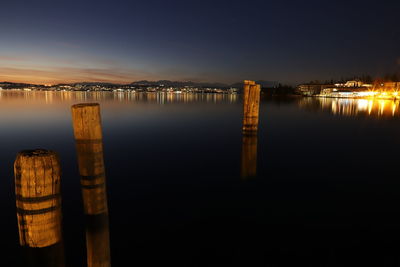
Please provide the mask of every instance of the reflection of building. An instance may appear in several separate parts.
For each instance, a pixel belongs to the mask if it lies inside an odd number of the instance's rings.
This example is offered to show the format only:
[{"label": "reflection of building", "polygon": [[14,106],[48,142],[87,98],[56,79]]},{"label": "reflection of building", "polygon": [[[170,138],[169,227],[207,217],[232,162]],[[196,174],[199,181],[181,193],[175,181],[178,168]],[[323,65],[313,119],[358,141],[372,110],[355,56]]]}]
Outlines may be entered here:
[{"label": "reflection of building", "polygon": [[89,92],[83,91],[31,91],[4,89],[0,91],[0,105],[2,102],[13,103],[19,103],[26,104],[27,99],[32,100],[36,103],[45,104],[53,104],[77,102],[88,102],[92,101],[114,103],[117,101],[127,103],[136,102],[160,104],[201,102],[216,103],[234,103],[240,101],[237,93],[224,94],[210,93],[201,93],[183,92],[179,94],[172,92],[173,93],[163,92],[126,92],[119,92],[93,91]]},{"label": "reflection of building", "polygon": [[319,112],[324,111],[328,112],[334,115],[347,116],[359,116],[382,117],[389,117],[400,116],[400,102],[391,100],[379,99],[360,99],[338,98],[301,98],[299,102],[299,107],[306,110]]}]

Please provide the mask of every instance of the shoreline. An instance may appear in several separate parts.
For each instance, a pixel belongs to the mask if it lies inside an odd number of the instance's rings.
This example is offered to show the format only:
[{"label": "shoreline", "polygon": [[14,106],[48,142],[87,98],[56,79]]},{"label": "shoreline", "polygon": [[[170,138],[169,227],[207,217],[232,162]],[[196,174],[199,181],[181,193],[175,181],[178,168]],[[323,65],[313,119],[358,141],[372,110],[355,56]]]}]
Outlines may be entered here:
[{"label": "shoreline", "polygon": [[328,98],[345,99],[370,100],[386,100],[399,101],[400,99],[400,97],[366,97],[348,96],[350,97],[344,96],[335,96],[319,95],[315,95],[313,96],[304,96],[307,97],[311,97]]}]

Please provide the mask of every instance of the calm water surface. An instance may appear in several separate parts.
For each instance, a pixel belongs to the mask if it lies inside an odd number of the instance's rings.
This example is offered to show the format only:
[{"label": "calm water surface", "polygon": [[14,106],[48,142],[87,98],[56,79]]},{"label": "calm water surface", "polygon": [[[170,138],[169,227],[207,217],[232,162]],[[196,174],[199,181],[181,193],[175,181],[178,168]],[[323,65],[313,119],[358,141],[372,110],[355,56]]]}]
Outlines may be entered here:
[{"label": "calm water surface", "polygon": [[[258,138],[247,145],[241,134],[242,99],[240,95],[191,94],[52,92],[11,92],[2,90],[0,94],[0,166],[1,174],[0,189],[1,205],[0,242],[3,247],[3,259],[7,266],[13,266],[20,262],[22,253],[19,247],[13,178],[13,162],[17,152],[24,149],[43,148],[57,151],[61,158],[62,169],[63,231],[66,262],[68,266],[86,266],[85,229],[80,183],[71,120],[70,105],[82,102],[97,102],[101,103],[109,205],[112,262],[114,266],[149,266],[171,264],[182,266],[364,266],[398,266],[400,246],[400,176],[399,172],[400,126],[399,102],[387,101],[289,97],[283,98],[263,98],[260,109],[260,124]],[[241,177],[242,172],[258,173],[256,177]]]}]

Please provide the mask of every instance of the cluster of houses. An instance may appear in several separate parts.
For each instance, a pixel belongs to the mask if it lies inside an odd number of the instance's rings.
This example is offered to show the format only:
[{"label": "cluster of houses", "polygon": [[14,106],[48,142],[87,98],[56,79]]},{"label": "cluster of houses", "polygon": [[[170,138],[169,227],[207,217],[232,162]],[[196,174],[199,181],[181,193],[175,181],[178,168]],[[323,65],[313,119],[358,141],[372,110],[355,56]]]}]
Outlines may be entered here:
[{"label": "cluster of houses", "polygon": [[303,84],[299,85],[297,89],[300,94],[304,96],[313,96],[336,97],[369,97],[392,98],[400,98],[400,82],[375,82],[371,84],[360,82],[362,81],[347,81],[346,83],[326,84]]}]

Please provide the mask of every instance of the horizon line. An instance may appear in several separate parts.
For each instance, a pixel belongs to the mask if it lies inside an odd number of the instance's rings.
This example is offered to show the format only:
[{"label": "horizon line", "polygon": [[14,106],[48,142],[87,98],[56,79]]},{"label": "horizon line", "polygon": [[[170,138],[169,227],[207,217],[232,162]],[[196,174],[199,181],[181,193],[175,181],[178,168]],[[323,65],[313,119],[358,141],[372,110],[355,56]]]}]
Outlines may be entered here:
[{"label": "horizon line", "polygon": [[[73,82],[43,83],[28,82],[14,81],[6,80],[0,81],[0,83],[7,83],[22,84],[46,86],[51,86],[65,84],[69,84],[90,83],[97,83],[121,85],[128,85],[137,82],[158,82],[162,81],[186,83],[195,83],[200,84],[198,83],[207,84],[212,84],[233,85],[239,83],[241,83],[246,80],[234,82],[233,83],[217,82],[198,81],[186,80],[168,80],[162,79],[160,80],[136,80],[129,82],[123,82],[101,81],[89,81],[85,80]],[[276,83],[278,84],[282,82],[275,81],[263,80],[259,79],[254,81],[263,82]]]}]

